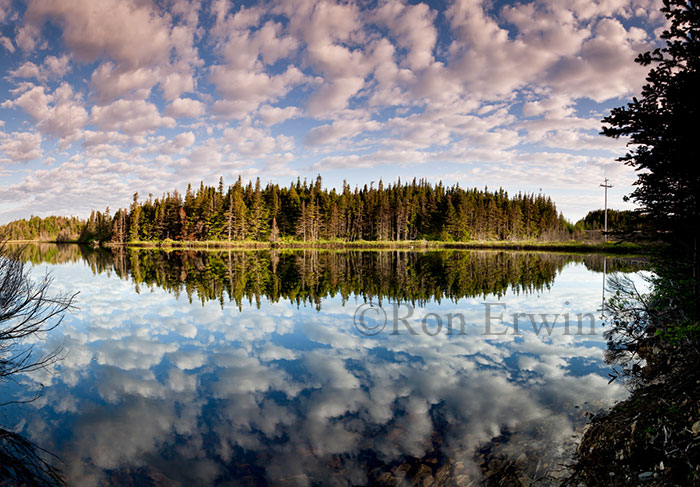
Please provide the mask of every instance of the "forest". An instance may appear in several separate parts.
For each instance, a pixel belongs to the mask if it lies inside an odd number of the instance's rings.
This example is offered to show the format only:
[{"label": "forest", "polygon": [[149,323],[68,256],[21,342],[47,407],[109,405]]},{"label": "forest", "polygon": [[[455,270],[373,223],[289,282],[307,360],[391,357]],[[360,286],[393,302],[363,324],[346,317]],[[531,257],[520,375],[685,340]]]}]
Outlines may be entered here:
[{"label": "forest", "polygon": [[154,198],[152,194],[143,200],[136,192],[130,206],[111,213],[109,207],[104,211],[93,211],[87,220],[53,217],[13,221],[0,230],[9,240],[43,240],[122,243],[172,240],[183,241],[316,241],[320,240],[369,241],[439,240],[444,241],[493,240],[569,240],[575,228],[557,210],[550,197],[540,194],[518,194],[512,197],[502,189],[494,191],[445,186],[440,182],[434,185],[422,180],[384,186],[383,182],[352,188],[345,182],[341,191],[324,189],[320,175],[313,183],[299,180],[285,188],[270,182],[263,188],[259,179],[243,184],[240,178],[226,188],[222,177],[217,187],[201,185],[195,190],[189,185],[184,196],[176,190]]},{"label": "forest", "polygon": [[85,225],[85,220],[75,217],[50,216],[45,218],[41,218],[37,216],[32,216],[28,219],[22,219],[13,221],[3,226],[0,226],[0,238],[11,240],[68,241],[77,241]]},{"label": "forest", "polygon": [[[612,231],[620,231],[629,230],[642,226],[642,220],[641,215],[637,212],[629,210],[624,211],[608,209],[607,214],[607,221],[608,229]],[[599,230],[603,228],[604,224],[604,209],[587,212],[589,213],[576,224],[577,228],[581,228],[585,230]]]}]

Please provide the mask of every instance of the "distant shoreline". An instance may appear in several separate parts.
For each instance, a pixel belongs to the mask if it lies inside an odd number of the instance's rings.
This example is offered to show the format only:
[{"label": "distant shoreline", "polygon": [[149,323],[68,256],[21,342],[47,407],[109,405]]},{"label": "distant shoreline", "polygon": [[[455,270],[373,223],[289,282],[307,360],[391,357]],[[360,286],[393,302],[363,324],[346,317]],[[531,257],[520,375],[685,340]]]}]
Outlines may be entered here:
[{"label": "distant shoreline", "polygon": [[[246,249],[351,249],[393,249],[416,250],[459,249],[527,250],[603,253],[630,254],[647,253],[651,249],[650,245],[639,244],[627,242],[607,242],[556,241],[552,242],[538,241],[474,241],[452,242],[419,240],[401,241],[330,241],[326,240],[310,241],[279,241],[275,242],[253,241],[183,241],[166,240],[164,241],[145,241],[121,243],[102,243],[103,247],[120,247],[207,250]],[[10,240],[6,243],[20,244],[27,243],[78,244],[89,245],[89,243],[73,241],[29,240]]]}]

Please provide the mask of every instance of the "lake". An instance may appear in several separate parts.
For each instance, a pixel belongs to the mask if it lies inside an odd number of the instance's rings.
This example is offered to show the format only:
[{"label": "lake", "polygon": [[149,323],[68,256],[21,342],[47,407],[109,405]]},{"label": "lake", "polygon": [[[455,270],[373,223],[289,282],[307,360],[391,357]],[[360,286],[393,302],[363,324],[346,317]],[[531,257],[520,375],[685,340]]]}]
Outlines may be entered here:
[{"label": "lake", "polygon": [[6,398],[29,398],[44,385],[41,395],[31,403],[3,406],[1,423],[61,458],[70,485],[402,485],[497,485],[507,479],[526,485],[546,485],[563,476],[575,441],[588,416],[626,396],[625,387],[609,380],[601,315],[604,272],[636,273],[641,267],[635,259],[594,255],[492,251],[221,251],[99,250],[70,246],[30,246],[25,253],[35,278],[51,272],[55,292],[79,292],[76,309],[35,348],[48,352],[61,348],[61,358],[48,368],[3,385]]}]

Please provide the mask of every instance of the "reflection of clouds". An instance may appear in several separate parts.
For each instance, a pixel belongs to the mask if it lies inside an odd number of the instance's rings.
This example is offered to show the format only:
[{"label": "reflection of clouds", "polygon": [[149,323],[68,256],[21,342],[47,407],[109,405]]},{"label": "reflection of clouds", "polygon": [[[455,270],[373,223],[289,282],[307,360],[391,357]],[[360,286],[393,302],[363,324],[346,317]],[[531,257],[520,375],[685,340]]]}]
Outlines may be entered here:
[{"label": "reflection of clouds", "polygon": [[207,361],[207,356],[202,350],[176,350],[176,351],[166,354],[166,358],[175,365],[176,368],[182,370],[190,370],[202,367]]},{"label": "reflection of clouds", "polygon": [[235,395],[245,394],[275,390],[291,394],[295,393],[295,388],[284,371],[274,366],[267,366],[261,363],[256,357],[252,357],[242,353],[233,353],[229,354],[216,354],[212,360],[219,368],[216,373],[216,378],[208,391],[213,398],[226,398]]},{"label": "reflection of clouds", "polygon": [[[64,453],[70,472],[74,485],[96,485],[104,470],[114,469],[127,465],[134,469],[150,464],[169,477],[196,482],[211,482],[217,474],[217,469],[212,461],[203,457],[203,444],[193,433],[197,428],[197,417],[178,411],[174,402],[154,400],[146,397],[126,395],[117,407],[107,410],[96,407],[83,410],[72,431],[72,438]],[[174,437],[187,435],[189,442],[182,448],[173,443]],[[165,446],[169,446],[171,450],[169,456],[154,457],[154,453]]]},{"label": "reflection of clouds", "polygon": [[[407,455],[422,456],[427,452],[437,419],[445,425],[443,452],[475,473],[472,452],[507,430],[512,435],[503,450],[517,456],[516,442],[523,441],[556,455],[570,439],[575,427],[567,408],[588,401],[604,403],[624,394],[618,385],[609,385],[600,374],[570,374],[571,359],[581,358],[601,368],[602,336],[580,338],[553,333],[551,337],[536,337],[529,326],[521,326],[522,337],[482,337],[484,311],[479,298],[431,304],[414,312],[417,320],[431,312],[460,312],[465,316],[467,336],[388,335],[360,336],[351,324],[356,301],[331,298],[323,302],[322,312],[283,302],[262,302],[262,308],[223,306],[216,302],[190,304],[158,289],[136,295],[128,282],[97,275],[75,264],[55,267],[56,280],[81,289],[81,310],[68,318],[55,337],[65,345],[66,357],[55,375],[36,376],[51,384],[32,418],[30,433],[47,438],[70,467],[76,485],[94,485],[107,469],[146,466],[184,484],[208,484],[227,471],[237,472],[251,463],[262,469],[270,482],[306,485],[313,483],[361,484],[367,481],[361,453],[370,451],[387,463]],[[546,313],[595,311],[600,299],[600,278],[578,264],[565,268],[551,290],[537,296],[513,293],[487,300],[505,302],[509,312]],[[342,475],[332,475],[331,457],[342,456]]]},{"label": "reflection of clouds", "polygon": [[156,398],[165,398],[168,392],[166,386],[156,379],[152,371],[146,369],[136,373],[111,366],[99,369],[97,389],[99,394],[107,403],[114,404],[119,403],[122,397],[126,395],[135,395],[143,397]]},{"label": "reflection of clouds", "polygon": [[105,340],[101,342],[98,350],[96,350],[96,359],[99,364],[104,365],[111,365],[126,369],[146,369],[159,364],[166,353],[175,351],[179,348],[177,343],[159,343],[145,336],[129,336],[116,340]]}]

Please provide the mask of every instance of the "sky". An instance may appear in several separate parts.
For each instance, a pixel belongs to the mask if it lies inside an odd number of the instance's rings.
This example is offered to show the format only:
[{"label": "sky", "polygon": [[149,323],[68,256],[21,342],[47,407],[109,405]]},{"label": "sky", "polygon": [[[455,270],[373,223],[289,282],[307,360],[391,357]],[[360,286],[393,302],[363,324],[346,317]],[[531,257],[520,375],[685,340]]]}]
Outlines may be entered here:
[{"label": "sky", "polygon": [[647,69],[634,63],[635,55],[660,45],[659,36],[666,24],[658,0],[540,0],[516,2],[485,0],[432,1],[372,0],[342,1],[281,0],[266,2],[214,0],[0,0],[0,223],[33,215],[88,215],[91,209],[127,207],[136,191],[142,198],[198,184],[234,183],[238,177],[282,184],[322,175],[324,186],[339,188],[345,179],[351,186],[425,178],[435,183],[548,194],[570,221],[603,206],[603,178],[610,178],[609,208],[632,208],[622,198],[633,189],[635,171],[614,160],[626,152],[626,141],[600,137],[601,119],[614,107],[623,105],[641,90]]}]

